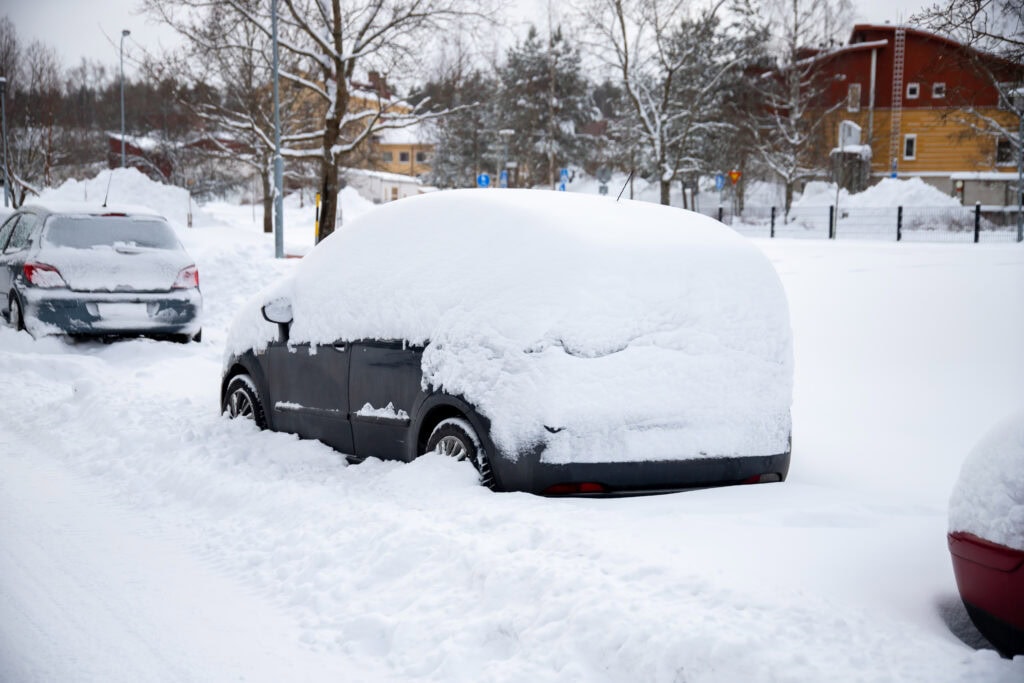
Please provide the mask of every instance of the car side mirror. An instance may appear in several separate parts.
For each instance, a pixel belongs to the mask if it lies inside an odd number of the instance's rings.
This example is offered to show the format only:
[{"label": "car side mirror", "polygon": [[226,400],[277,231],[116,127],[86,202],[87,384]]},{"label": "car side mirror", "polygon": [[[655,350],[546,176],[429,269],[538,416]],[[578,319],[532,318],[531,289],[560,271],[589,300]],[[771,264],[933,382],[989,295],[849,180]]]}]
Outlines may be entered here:
[{"label": "car side mirror", "polygon": [[291,304],[289,300],[281,298],[270,301],[261,308],[263,318],[269,322],[281,325],[286,325],[290,323],[293,317]]}]

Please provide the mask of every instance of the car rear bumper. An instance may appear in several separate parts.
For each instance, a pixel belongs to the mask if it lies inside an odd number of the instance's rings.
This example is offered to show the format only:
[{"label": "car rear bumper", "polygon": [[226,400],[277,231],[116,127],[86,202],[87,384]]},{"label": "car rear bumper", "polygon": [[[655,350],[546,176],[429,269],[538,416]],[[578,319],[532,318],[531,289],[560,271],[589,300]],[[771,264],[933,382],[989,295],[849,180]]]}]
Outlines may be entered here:
[{"label": "car rear bumper", "polygon": [[[739,457],[710,457],[682,460],[600,463],[577,463],[555,464],[542,462],[536,453],[520,458],[514,462],[498,457],[492,463],[501,488],[508,490],[518,490],[541,494],[557,494],[560,490],[572,495],[624,495],[668,492],[749,483],[756,483],[785,480],[790,466],[790,451],[774,455]],[[599,485],[582,491],[576,490],[580,484]]]},{"label": "car rear bumper", "polygon": [[1004,655],[1024,654],[1024,552],[991,542],[969,533],[956,532],[948,534],[948,543],[958,590],[970,616],[980,632]]},{"label": "car rear bumper", "polygon": [[50,334],[94,335],[149,334],[195,335],[201,329],[202,296],[198,289],[184,289],[167,292],[77,292],[69,290],[33,289],[22,291],[26,327],[35,336]]}]

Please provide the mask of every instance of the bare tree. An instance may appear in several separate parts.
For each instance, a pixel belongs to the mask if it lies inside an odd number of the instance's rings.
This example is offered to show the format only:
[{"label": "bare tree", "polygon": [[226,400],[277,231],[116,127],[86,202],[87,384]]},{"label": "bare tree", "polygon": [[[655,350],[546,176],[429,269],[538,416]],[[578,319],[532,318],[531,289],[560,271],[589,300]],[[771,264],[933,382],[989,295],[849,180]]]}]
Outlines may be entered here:
[{"label": "bare tree", "polygon": [[824,99],[830,82],[822,69],[823,61],[836,42],[837,32],[848,26],[849,3],[844,0],[772,0],[759,6],[759,16],[765,18],[768,31],[777,38],[771,49],[766,67],[755,78],[754,84],[759,104],[752,121],[758,159],[785,186],[785,211],[788,216],[796,185],[800,182],[827,172],[827,155],[823,153],[825,114],[831,106]]},{"label": "bare tree", "polygon": [[972,49],[959,51],[958,56],[964,66],[989,83],[998,91],[999,107],[1004,113],[993,115],[990,107],[976,106],[977,92],[956,92],[951,95],[961,100],[962,110],[952,114],[970,127],[975,134],[987,135],[1009,144],[1014,156],[1020,156],[1023,142],[1020,138],[1018,122],[1024,114],[1024,4],[1019,0],[946,0],[931,6],[911,18],[912,22],[936,32],[950,37]]},{"label": "bare tree", "polygon": [[660,182],[660,202],[668,205],[671,182],[678,174],[699,168],[704,163],[699,152],[707,135],[726,126],[721,117],[721,105],[730,94],[726,84],[750,56],[745,48],[746,42],[733,25],[724,25],[721,15],[724,0],[697,10],[685,0],[594,0],[585,10],[588,23],[596,38],[593,45],[600,57],[616,72],[630,109],[633,131],[628,136],[640,146],[641,165]]},{"label": "bare tree", "polygon": [[[281,0],[279,19],[279,43],[284,56],[280,76],[301,90],[317,114],[303,128],[292,131],[281,140],[291,158],[317,160],[321,170],[323,198],[320,220],[320,237],[325,237],[333,232],[338,215],[339,164],[347,156],[358,152],[382,129],[408,126],[425,118],[398,103],[384,84],[388,77],[414,70],[427,42],[444,36],[444,30],[455,21],[486,15],[491,0],[483,3],[466,0],[318,0]],[[271,35],[271,3],[246,0],[225,0],[221,3],[210,3],[205,0],[174,0],[185,13],[201,14],[219,6],[231,9],[235,15],[267,36]],[[373,90],[360,90],[357,77],[372,71],[382,75]]]}]

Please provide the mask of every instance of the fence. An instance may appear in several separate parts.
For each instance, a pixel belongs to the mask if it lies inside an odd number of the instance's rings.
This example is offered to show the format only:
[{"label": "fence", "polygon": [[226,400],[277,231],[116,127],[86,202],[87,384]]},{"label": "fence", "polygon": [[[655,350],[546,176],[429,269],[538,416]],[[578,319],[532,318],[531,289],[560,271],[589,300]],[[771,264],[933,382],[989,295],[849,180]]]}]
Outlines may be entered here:
[{"label": "fence", "polygon": [[793,208],[786,217],[777,207],[745,206],[742,216],[737,215],[728,207],[717,207],[700,211],[729,225],[742,234],[754,237],[805,239],[857,239],[923,242],[1017,242],[1017,207],[986,206],[976,205],[972,207],[876,207],[870,208],[822,206]]}]

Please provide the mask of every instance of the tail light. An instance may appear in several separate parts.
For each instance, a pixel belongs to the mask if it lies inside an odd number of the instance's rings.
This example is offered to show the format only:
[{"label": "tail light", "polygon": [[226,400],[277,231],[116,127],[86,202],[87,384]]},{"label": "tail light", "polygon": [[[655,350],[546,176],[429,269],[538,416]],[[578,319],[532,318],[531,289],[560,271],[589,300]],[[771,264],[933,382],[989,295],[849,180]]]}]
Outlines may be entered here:
[{"label": "tail light", "polygon": [[48,264],[33,262],[24,263],[23,270],[24,276],[26,280],[37,287],[48,288],[58,288],[67,286],[62,276],[56,268]]},{"label": "tail light", "polygon": [[178,289],[197,288],[199,285],[199,273],[195,264],[181,270],[177,276],[172,287]]},{"label": "tail light", "polygon": [[543,495],[569,495],[592,494],[600,494],[607,493],[608,489],[602,484],[594,482],[581,482],[577,483],[561,483],[550,486],[544,490]]}]

